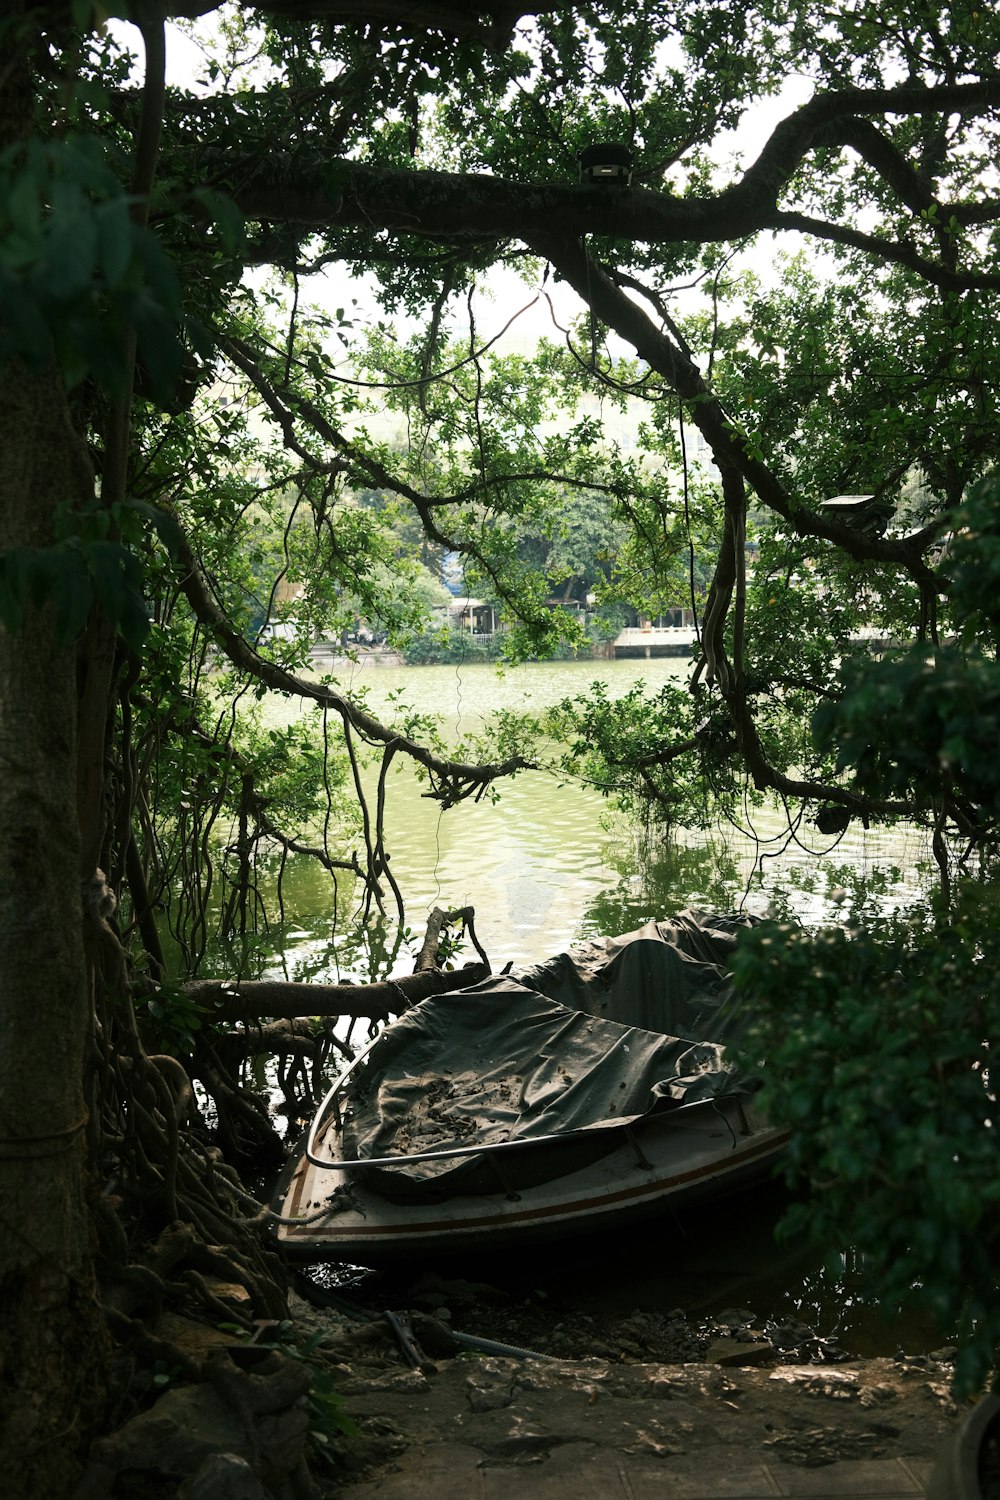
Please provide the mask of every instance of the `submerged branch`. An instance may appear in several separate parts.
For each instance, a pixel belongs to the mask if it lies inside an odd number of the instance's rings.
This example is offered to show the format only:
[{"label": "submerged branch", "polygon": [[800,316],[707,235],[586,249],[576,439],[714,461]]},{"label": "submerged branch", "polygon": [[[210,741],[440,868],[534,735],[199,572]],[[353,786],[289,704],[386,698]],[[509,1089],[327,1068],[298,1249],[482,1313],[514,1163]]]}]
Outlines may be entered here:
[{"label": "submerged branch", "polygon": [[448,912],[435,907],[428,917],[424,940],[414,966],[414,973],[419,974],[433,969],[439,961],[439,951],[442,935],[445,928],[460,922],[486,968],[490,968],[488,957],[475,932],[473,907],[469,906]]}]

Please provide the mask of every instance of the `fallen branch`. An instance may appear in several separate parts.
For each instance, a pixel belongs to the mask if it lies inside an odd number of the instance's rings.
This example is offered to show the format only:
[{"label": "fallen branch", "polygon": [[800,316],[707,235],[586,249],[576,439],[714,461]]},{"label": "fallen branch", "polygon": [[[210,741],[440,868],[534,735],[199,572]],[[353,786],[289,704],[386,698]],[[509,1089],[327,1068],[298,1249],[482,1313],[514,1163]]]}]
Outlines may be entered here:
[{"label": "fallen branch", "polygon": [[490,975],[489,963],[474,963],[454,971],[429,970],[367,985],[342,984],[332,985],[271,980],[237,982],[226,979],[193,980],[181,986],[184,994],[195,1004],[207,1012],[212,1021],[254,1023],[263,1018],[285,1019],[333,1016],[384,1021],[425,998],[478,983]]}]

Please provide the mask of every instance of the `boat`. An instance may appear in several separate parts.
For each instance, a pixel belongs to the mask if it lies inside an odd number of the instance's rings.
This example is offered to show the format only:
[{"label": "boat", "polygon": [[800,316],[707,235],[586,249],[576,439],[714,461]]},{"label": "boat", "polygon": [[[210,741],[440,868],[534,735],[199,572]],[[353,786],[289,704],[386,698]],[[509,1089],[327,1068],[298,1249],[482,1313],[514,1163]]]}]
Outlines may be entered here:
[{"label": "boat", "polygon": [[739,1070],[725,1051],[743,1032],[746,1022],[728,971],[737,935],[753,918],[686,912],[615,938],[593,939],[538,965],[523,967],[421,1002],[387,1026],[337,1078],[283,1172],[274,1199],[276,1239],[289,1257],[301,1263],[332,1261],[379,1267],[404,1259],[508,1250],[628,1225],[747,1188],[771,1175],[788,1136],[768,1123],[757,1103],[761,1075]]}]

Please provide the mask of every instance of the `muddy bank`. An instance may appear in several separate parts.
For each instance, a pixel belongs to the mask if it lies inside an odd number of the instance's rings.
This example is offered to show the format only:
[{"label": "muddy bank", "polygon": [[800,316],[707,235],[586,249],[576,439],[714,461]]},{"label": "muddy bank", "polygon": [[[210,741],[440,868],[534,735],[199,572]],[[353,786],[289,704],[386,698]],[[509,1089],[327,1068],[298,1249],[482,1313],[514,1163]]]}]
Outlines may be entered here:
[{"label": "muddy bank", "polygon": [[[781,1350],[737,1308],[726,1318],[694,1326],[679,1312],[657,1317],[640,1313],[598,1328],[587,1317],[545,1321],[544,1310],[512,1308],[489,1286],[440,1281],[416,1287],[401,1330],[370,1308],[368,1317],[296,1303],[296,1318],[321,1339],[341,1408],[358,1430],[341,1448],[337,1494],[393,1496],[422,1475],[448,1473],[477,1494],[475,1475],[485,1468],[515,1466],[555,1474],[569,1463],[595,1478],[618,1459],[684,1480],[709,1461],[720,1474],[763,1464],[812,1469],[849,1461],[900,1460],[918,1484],[924,1481],[957,1412],[949,1392],[950,1350],[909,1358],[805,1363],[796,1347]],[[451,1322],[486,1339],[549,1345],[537,1358],[520,1358],[469,1348],[450,1333]]]}]

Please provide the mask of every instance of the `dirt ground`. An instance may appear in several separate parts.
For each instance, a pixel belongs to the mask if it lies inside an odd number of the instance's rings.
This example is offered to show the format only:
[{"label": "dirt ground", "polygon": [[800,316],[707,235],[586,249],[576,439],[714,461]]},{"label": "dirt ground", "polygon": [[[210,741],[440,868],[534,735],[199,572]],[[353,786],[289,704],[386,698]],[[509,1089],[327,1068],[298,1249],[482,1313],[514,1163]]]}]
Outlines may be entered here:
[{"label": "dirt ground", "polygon": [[[321,1309],[296,1300],[296,1321],[322,1342],[341,1409],[355,1426],[354,1436],[337,1443],[328,1493],[368,1495],[372,1482],[406,1469],[408,1450],[440,1447],[442,1463],[520,1465],[547,1461],[554,1453],[627,1454],[629,1462],[668,1462],[679,1473],[700,1463],[767,1462],[814,1468],[844,1460],[899,1458],[929,1468],[957,1415],[949,1390],[951,1349],[910,1357],[856,1361],[802,1325],[758,1328],[749,1309],[734,1307],[705,1320],[691,1320],[681,1311],[602,1318],[512,1298],[496,1286],[427,1274],[407,1289],[407,1303],[388,1318],[374,1296]],[[518,1357],[489,1345],[515,1345],[537,1357]]]}]

